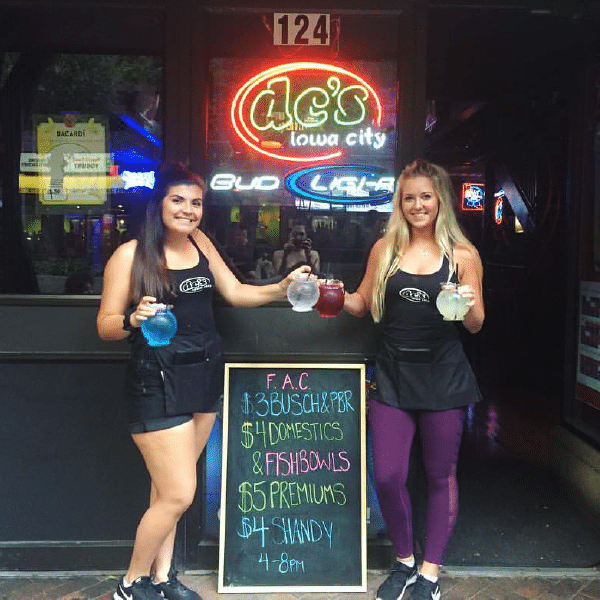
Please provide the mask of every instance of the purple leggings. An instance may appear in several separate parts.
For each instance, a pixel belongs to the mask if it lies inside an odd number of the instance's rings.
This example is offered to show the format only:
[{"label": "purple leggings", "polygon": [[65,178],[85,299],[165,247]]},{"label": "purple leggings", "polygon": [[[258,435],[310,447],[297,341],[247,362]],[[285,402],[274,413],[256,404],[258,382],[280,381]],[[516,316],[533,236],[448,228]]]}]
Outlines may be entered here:
[{"label": "purple leggings", "polygon": [[436,564],[442,564],[445,549],[457,518],[458,506],[458,491],[456,475],[456,468],[464,418],[464,407],[442,411],[405,411],[374,401],[369,401],[369,419],[372,441],[374,469],[379,504],[390,537],[398,557],[403,558],[413,555],[412,509],[407,485],[410,452],[417,424],[420,428],[422,451],[428,490],[424,560]]}]

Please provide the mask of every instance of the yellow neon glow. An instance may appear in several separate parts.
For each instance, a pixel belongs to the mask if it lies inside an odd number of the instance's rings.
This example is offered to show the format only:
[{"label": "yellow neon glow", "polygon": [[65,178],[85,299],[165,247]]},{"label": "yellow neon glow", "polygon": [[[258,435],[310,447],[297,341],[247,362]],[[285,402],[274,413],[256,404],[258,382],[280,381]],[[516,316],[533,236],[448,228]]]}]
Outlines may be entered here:
[{"label": "yellow neon glow", "polygon": [[[365,103],[369,96],[368,92],[361,86],[354,85],[343,89],[337,98],[338,109],[334,113],[334,119],[336,123],[342,126],[350,126],[359,124],[364,120],[366,112],[365,109]],[[358,96],[354,95],[355,100],[361,109],[361,116],[357,119],[353,121],[343,121],[338,117],[338,113],[342,113],[344,117],[348,115],[341,103],[341,98],[350,91],[354,89],[361,90],[364,96],[360,103]]]},{"label": "yellow neon glow", "polygon": [[[258,94],[252,103],[250,113],[253,127],[259,130],[273,129],[279,131],[289,128],[292,125],[293,121],[292,117],[289,112],[289,102],[286,100],[289,98],[290,88],[290,80],[288,77],[274,78],[267,84],[267,90],[264,90]],[[264,126],[259,126],[254,119],[254,114],[256,106],[263,96],[276,96],[276,93],[271,89],[273,84],[280,83],[278,82],[283,82],[285,86],[285,95],[286,99],[285,106],[285,113],[287,118],[282,125],[274,125],[272,112],[273,110],[274,100],[270,100],[269,108],[267,112],[267,117],[271,120]]]},{"label": "yellow neon glow", "polygon": [[40,194],[40,201],[44,204],[61,204],[70,205],[81,204],[85,205],[98,204],[104,204],[106,197],[106,190],[123,186],[122,180],[118,177],[101,175],[93,176],[64,176],[61,187],[56,191],[60,194],[64,193],[66,196],[60,200],[45,197],[44,194],[49,193],[56,187],[52,185],[51,177],[42,175],[31,175],[19,174],[19,192],[25,194]]},{"label": "yellow neon glow", "polygon": [[[381,125],[382,113],[381,103],[375,91],[367,82],[357,75],[343,68],[327,64],[308,62],[299,62],[280,65],[259,73],[250,79],[237,90],[231,105],[231,119],[233,128],[242,141],[258,152],[275,159],[302,162],[309,160],[328,160],[342,156],[341,150],[321,156],[303,157],[283,156],[269,152],[260,146],[260,139],[251,129],[246,122],[242,109],[249,95],[258,85],[271,77],[275,78],[267,84],[268,90],[261,91],[252,103],[250,116],[252,127],[259,131],[269,129],[281,130],[287,128],[281,125],[276,125],[272,119],[273,99],[269,105],[267,115],[270,120],[266,125],[258,127],[252,118],[258,101],[269,96],[273,97],[274,93],[271,87],[273,83],[285,82],[286,90],[286,103],[285,113],[288,118],[284,123],[288,127],[293,125],[288,123],[291,116],[288,108],[289,96],[289,78],[281,74],[304,70],[329,71],[348,76],[362,84],[350,86],[344,90],[340,90],[342,82],[336,77],[330,77],[327,82],[327,86],[333,91],[332,96],[337,96],[337,102],[338,108],[334,114],[334,120],[340,125],[348,126],[356,124],[363,120],[365,115],[364,103],[371,95],[377,107],[375,120],[377,125]],[[362,112],[361,119],[350,122],[343,121],[343,117],[347,114],[341,103],[341,98],[351,90],[363,90],[362,101],[355,93],[354,98],[360,106]],[[329,102],[329,96],[320,88],[310,88],[301,93],[302,98],[310,91],[318,91],[327,96],[327,103],[317,103],[314,97],[309,111],[311,115],[318,119],[322,117],[323,111],[314,110],[325,108]],[[298,97],[294,105],[294,116],[298,117]],[[311,123],[312,127],[319,126]]]},{"label": "yellow neon glow", "polygon": [[[95,189],[108,189],[119,185],[122,182],[120,177],[101,175],[90,175],[72,176],[66,175],[63,179],[61,188],[66,190]],[[22,189],[41,191],[47,190],[52,187],[51,176],[41,175],[33,175],[19,174],[19,187]]]},{"label": "yellow neon glow", "polygon": [[[311,87],[300,93],[294,103],[294,116],[297,123],[306,128],[319,127],[327,121],[329,115],[326,110],[315,111],[315,109],[323,109],[329,105],[330,100],[328,95],[321,88]],[[313,122],[302,121],[299,111],[299,106],[304,97],[310,94],[321,95],[325,100],[321,103],[318,102],[316,97],[311,98],[311,104],[309,108],[309,114],[317,120]]]}]

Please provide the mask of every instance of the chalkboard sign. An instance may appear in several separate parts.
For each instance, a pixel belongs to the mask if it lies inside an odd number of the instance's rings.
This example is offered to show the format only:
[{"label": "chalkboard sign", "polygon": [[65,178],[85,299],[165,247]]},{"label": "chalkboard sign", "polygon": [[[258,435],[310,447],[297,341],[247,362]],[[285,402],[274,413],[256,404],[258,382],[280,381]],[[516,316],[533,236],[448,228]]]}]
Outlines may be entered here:
[{"label": "chalkboard sign", "polygon": [[226,364],[224,407],[223,462],[218,593],[292,591],[366,591],[365,405],[364,365],[292,364],[231,364]]}]

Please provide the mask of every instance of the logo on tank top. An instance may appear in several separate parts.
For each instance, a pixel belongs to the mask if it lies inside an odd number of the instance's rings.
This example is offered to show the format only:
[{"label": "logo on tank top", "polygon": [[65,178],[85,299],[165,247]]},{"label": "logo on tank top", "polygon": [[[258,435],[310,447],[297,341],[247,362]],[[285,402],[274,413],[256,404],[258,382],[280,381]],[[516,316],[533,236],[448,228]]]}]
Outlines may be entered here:
[{"label": "logo on tank top", "polygon": [[403,288],[398,294],[404,299],[413,302],[429,302],[429,295],[425,291],[414,288]]},{"label": "logo on tank top", "polygon": [[183,281],[179,286],[179,290],[184,293],[195,293],[200,291],[204,289],[211,288],[212,285],[209,279],[205,277],[193,277]]}]

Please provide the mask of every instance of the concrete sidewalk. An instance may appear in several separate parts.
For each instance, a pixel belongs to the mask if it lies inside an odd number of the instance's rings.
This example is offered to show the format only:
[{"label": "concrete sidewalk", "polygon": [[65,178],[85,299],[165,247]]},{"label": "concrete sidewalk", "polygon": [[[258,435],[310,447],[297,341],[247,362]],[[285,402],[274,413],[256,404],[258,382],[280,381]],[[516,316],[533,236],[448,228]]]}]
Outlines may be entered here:
[{"label": "concrete sidewalk", "polygon": [[[600,572],[595,569],[542,570],[538,569],[456,569],[448,568],[443,570],[440,580],[443,600],[600,600]],[[51,573],[47,574],[0,573],[0,600],[111,600],[118,581],[118,574],[92,574],[80,575]],[[187,573],[180,576],[181,580],[192,589],[198,591],[205,600],[368,600],[375,598],[375,591],[387,574],[381,571],[368,571],[368,589],[367,593],[314,592],[291,593],[284,590],[278,593],[236,594],[217,594],[217,573]]]}]

